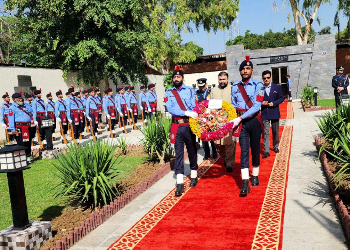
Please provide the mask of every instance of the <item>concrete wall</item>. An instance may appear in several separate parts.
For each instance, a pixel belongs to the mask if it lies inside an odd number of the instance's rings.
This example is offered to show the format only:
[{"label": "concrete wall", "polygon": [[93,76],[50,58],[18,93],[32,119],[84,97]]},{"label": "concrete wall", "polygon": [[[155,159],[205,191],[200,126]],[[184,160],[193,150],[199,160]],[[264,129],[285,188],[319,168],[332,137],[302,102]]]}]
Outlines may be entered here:
[{"label": "concrete wall", "polygon": [[[270,70],[275,67],[288,67],[288,74],[290,74],[292,82],[292,94],[293,98],[300,98],[301,94],[301,88],[308,85],[313,87],[318,86],[321,98],[333,98],[333,90],[331,86],[331,81],[335,71],[336,63],[336,51],[335,38],[333,34],[329,35],[317,35],[314,43],[312,44],[256,50],[245,50],[243,45],[226,46],[226,55],[228,72],[232,80],[237,81],[241,79],[238,69],[240,64],[245,59],[245,55],[249,55],[254,65],[254,71],[253,78],[261,81],[261,73],[265,70]],[[283,62],[273,63],[269,60],[273,56],[288,56],[288,61]]]}]

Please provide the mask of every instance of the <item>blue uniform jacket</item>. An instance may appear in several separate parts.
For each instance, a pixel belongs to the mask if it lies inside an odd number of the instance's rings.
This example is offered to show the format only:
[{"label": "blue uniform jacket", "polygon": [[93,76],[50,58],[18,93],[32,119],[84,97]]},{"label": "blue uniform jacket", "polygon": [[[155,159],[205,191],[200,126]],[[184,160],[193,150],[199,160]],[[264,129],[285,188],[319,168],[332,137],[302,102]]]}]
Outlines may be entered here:
[{"label": "blue uniform jacket", "polygon": [[273,106],[272,107],[264,105],[261,106],[261,115],[263,120],[267,120],[278,119],[280,118],[280,114],[279,105],[284,102],[284,97],[283,93],[282,88],[281,86],[277,84],[271,83],[270,92],[268,96],[266,90],[265,92],[263,100],[264,101],[272,102]]},{"label": "blue uniform jacket", "polygon": [[4,120],[4,115],[7,114],[8,114],[9,110],[12,105],[12,103],[3,102],[0,106],[0,123],[4,124],[5,123]]},{"label": "blue uniform jacket", "polygon": [[41,99],[37,98],[36,97],[32,103],[33,113],[33,118],[35,122],[36,120],[37,112],[45,112],[45,116],[46,114],[47,116],[45,108],[45,102]]},{"label": "blue uniform jacket", "polygon": [[136,104],[137,104],[137,97],[135,93],[134,92],[130,92],[130,94],[129,94],[127,102],[128,102],[128,107],[130,108],[131,106],[130,105],[131,103]]},{"label": "blue uniform jacket", "polygon": [[48,100],[45,104],[46,111],[50,111],[54,112],[55,110],[55,102],[54,102],[50,100]]},{"label": "blue uniform jacket", "polygon": [[97,104],[98,104],[95,97],[89,96],[87,101],[86,103],[86,107],[85,112],[87,117],[89,117],[90,113],[90,109],[93,109],[98,110],[98,108]]},{"label": "blue uniform jacket", "polygon": [[[11,108],[13,113],[10,117],[9,115],[9,129],[11,132],[15,132],[15,122],[31,122],[31,120],[30,115],[27,114],[19,108],[18,107],[19,105],[15,103],[14,103]],[[28,113],[30,113],[31,109],[32,108],[28,106],[28,103],[25,103],[20,107]]]},{"label": "blue uniform jacket", "polygon": [[141,91],[139,94],[139,106],[142,107],[142,102],[146,102],[147,105],[149,105],[147,99],[147,93],[146,95],[145,91]]},{"label": "blue uniform jacket", "polygon": [[125,96],[121,94],[120,94],[118,98],[117,105],[117,109],[119,113],[123,113],[125,112],[121,112],[121,106],[122,104],[126,104],[127,106],[127,100]]},{"label": "blue uniform jacket", "polygon": [[196,106],[195,101],[195,96],[194,89],[191,87],[187,87],[189,86],[182,85],[180,89],[178,89],[174,87],[167,90],[164,97],[165,105],[169,113],[174,117],[180,117],[184,116],[185,111],[181,110],[171,90],[176,90],[179,94],[182,101],[187,110],[188,111],[192,111],[195,106]]},{"label": "blue uniform jacket", "polygon": [[257,101],[257,96],[263,96],[265,91],[261,89],[264,88],[264,87],[262,83],[256,80],[250,79],[248,83],[243,85],[246,91],[248,96],[254,105],[250,108],[247,106],[238,88],[238,84],[242,83],[240,82],[242,81],[236,82],[234,82],[231,91],[231,104],[235,107],[233,108],[238,108],[248,110],[240,117],[243,119],[250,118],[261,109],[261,102]]},{"label": "blue uniform jacket", "polygon": [[339,87],[343,87],[344,88],[341,92],[341,94],[348,94],[347,89],[348,85],[349,87],[349,82],[348,75],[346,74],[339,74],[341,75],[337,75],[333,76],[332,82],[332,86],[334,89],[334,95],[338,94],[338,92],[337,92]]},{"label": "blue uniform jacket", "polygon": [[156,102],[157,100],[157,93],[156,95],[155,91],[148,91],[147,94],[147,106],[150,107],[149,104],[149,102]]},{"label": "blue uniform jacket", "polygon": [[113,100],[113,96],[107,96],[105,97],[104,98],[103,105],[103,109],[106,114],[110,114],[108,112],[108,107],[111,106],[115,107],[115,101]]},{"label": "blue uniform jacket", "polygon": [[56,101],[55,106],[55,117],[59,117],[59,111],[67,111],[67,106],[68,106],[65,100],[64,99],[60,99]]},{"label": "blue uniform jacket", "polygon": [[75,110],[74,109],[78,110],[80,109],[79,104],[79,103],[76,97],[72,97],[72,96],[68,98],[69,100],[69,101],[67,105],[67,119],[71,120],[71,110]]}]

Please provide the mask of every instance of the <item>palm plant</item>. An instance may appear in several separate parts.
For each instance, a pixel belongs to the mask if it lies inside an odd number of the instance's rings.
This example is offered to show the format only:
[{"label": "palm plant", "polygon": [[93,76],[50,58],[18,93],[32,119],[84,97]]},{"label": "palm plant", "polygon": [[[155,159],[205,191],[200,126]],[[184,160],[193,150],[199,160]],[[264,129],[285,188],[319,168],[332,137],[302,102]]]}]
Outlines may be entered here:
[{"label": "palm plant", "polygon": [[159,116],[156,121],[153,117],[141,131],[145,137],[141,141],[144,145],[145,151],[149,154],[151,158],[157,157],[160,161],[160,165],[164,164],[166,156],[170,154],[171,149],[170,144],[170,137],[171,119],[168,119],[162,116]]},{"label": "palm plant", "polygon": [[81,205],[94,207],[109,203],[119,192],[111,181],[120,174],[117,168],[117,163],[118,157],[113,157],[113,154],[117,146],[107,142],[97,141],[95,143],[91,142],[83,146],[79,145],[69,144],[68,148],[65,152],[61,152],[57,157],[58,164],[54,164],[55,168],[58,170],[56,175],[60,179],[60,183],[55,187],[56,191],[56,196],[67,196]]}]

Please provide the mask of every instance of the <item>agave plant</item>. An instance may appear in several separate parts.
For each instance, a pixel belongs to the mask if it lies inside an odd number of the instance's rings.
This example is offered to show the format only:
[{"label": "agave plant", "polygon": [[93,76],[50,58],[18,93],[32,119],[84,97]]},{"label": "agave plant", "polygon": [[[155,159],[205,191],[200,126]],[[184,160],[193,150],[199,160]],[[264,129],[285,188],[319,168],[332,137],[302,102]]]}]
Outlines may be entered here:
[{"label": "agave plant", "polygon": [[95,143],[91,142],[83,146],[79,145],[69,144],[68,149],[57,156],[58,163],[54,165],[57,170],[57,175],[61,182],[55,187],[56,191],[56,196],[66,196],[82,205],[95,207],[101,205],[109,203],[119,192],[113,185],[112,180],[119,175],[119,171],[116,169],[118,157],[113,157],[113,154],[117,146],[107,142],[97,141]]},{"label": "agave plant", "polygon": [[119,149],[120,147],[120,150],[125,156],[127,152],[127,147],[129,144],[129,140],[128,140],[124,137],[118,137],[117,140],[117,144],[116,144]]},{"label": "agave plant", "polygon": [[168,119],[162,116],[158,116],[157,121],[155,119],[151,119],[144,128],[141,129],[142,134],[143,132],[144,138],[140,141],[143,143],[145,151],[153,158],[155,155],[160,160],[160,164],[164,164],[165,158],[170,152],[170,137],[171,119]]}]

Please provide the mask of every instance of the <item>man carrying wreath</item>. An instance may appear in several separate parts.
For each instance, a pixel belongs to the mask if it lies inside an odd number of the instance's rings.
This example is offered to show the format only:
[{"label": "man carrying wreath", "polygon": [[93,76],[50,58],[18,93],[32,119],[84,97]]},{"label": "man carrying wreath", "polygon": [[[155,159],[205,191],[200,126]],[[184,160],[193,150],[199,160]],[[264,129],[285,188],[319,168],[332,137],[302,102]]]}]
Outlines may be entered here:
[{"label": "man carrying wreath", "polygon": [[197,158],[196,137],[192,132],[189,125],[189,117],[194,118],[195,119],[198,115],[197,113],[192,111],[195,106],[195,93],[193,88],[185,86],[183,83],[184,78],[184,74],[182,70],[180,70],[180,66],[176,66],[176,70],[172,73],[172,79],[174,86],[166,91],[164,99],[165,105],[168,111],[172,116],[172,124],[170,138],[171,143],[175,143],[175,166],[174,168],[177,180],[175,196],[180,196],[184,191],[184,145],[186,145],[190,163],[191,177],[190,187],[195,187],[198,181],[197,174],[198,165],[197,162]]},{"label": "man carrying wreath", "polygon": [[246,56],[246,60],[241,63],[239,69],[242,80],[238,82],[234,82],[231,91],[231,103],[237,111],[238,117],[232,120],[235,130],[233,134],[234,136],[240,129],[239,142],[241,149],[241,172],[243,183],[240,192],[241,195],[246,195],[250,192],[249,179],[249,146],[251,149],[253,170],[252,171],[252,186],[259,186],[259,177],[258,179],[260,160],[260,140],[263,126],[260,111],[265,89],[261,82],[251,79],[253,72],[253,64],[250,60],[249,56]]}]

